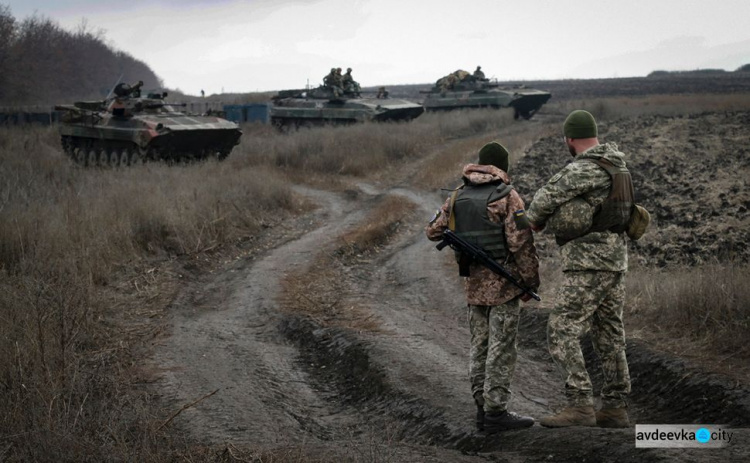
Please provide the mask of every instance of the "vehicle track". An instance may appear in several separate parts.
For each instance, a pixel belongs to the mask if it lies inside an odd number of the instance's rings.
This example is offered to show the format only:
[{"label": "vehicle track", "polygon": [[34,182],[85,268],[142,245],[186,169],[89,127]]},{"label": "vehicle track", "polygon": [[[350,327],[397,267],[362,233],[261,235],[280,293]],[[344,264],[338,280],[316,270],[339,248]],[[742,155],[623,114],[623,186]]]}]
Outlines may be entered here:
[{"label": "vehicle track", "polygon": [[297,352],[278,332],[279,323],[284,318],[275,307],[279,279],[289,270],[306,266],[311,254],[330,241],[326,236],[334,236],[338,228],[355,222],[361,218],[362,212],[352,210],[352,205],[330,193],[299,188],[303,193],[318,203],[327,224],[299,238],[274,249],[257,261],[240,263],[218,275],[196,283],[173,305],[172,334],[157,353],[156,361],[165,371],[160,385],[163,396],[176,404],[190,402],[213,390],[219,390],[215,395],[187,411],[185,425],[198,441],[213,443],[228,441],[241,444],[256,445],[296,443],[311,439],[329,439],[336,435],[337,426],[330,426],[330,421],[346,424],[349,420],[345,409],[326,399],[330,392],[310,387],[306,372],[296,366]]}]

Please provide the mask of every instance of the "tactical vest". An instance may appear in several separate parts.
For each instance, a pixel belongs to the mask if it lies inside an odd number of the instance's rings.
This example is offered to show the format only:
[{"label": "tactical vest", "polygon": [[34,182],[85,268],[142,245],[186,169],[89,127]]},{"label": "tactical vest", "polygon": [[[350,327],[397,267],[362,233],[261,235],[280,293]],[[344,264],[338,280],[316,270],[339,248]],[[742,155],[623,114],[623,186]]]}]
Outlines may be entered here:
[{"label": "tactical vest", "polygon": [[634,205],[634,189],[630,173],[626,167],[617,167],[605,158],[583,160],[595,163],[609,174],[611,181],[610,193],[606,199],[596,207],[593,218],[593,222],[589,232],[600,232],[608,230],[615,233],[621,233],[626,230]]},{"label": "tactical vest", "polygon": [[505,235],[504,223],[496,223],[490,220],[487,209],[489,204],[503,198],[509,194],[514,187],[501,183],[494,182],[480,185],[467,185],[453,193],[452,200],[449,228],[454,231],[457,235],[465,240],[482,248],[495,260],[505,261],[509,255]]}]

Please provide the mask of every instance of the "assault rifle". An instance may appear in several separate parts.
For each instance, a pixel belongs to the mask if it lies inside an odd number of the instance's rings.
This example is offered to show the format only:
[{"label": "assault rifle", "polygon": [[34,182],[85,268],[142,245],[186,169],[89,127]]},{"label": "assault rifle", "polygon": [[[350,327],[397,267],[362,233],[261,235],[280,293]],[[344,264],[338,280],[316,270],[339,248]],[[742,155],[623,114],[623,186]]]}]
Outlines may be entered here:
[{"label": "assault rifle", "polygon": [[502,266],[491,257],[481,248],[464,240],[450,230],[444,230],[442,237],[442,241],[436,246],[439,251],[448,246],[464,255],[507,280],[537,301],[541,301],[540,296],[530,289],[524,286],[520,283]]}]

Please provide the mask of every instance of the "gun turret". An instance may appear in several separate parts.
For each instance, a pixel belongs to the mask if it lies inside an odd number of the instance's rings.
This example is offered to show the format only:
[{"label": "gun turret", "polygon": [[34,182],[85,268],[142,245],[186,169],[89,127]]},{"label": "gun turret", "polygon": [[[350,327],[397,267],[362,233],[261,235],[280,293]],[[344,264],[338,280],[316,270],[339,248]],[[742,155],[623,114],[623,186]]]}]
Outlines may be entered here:
[{"label": "gun turret", "polygon": [[136,83],[131,85],[126,83],[121,83],[117,84],[114,90],[114,94],[118,97],[124,98],[132,96],[135,97],[140,97],[140,90],[143,85],[143,81],[139,81]]}]

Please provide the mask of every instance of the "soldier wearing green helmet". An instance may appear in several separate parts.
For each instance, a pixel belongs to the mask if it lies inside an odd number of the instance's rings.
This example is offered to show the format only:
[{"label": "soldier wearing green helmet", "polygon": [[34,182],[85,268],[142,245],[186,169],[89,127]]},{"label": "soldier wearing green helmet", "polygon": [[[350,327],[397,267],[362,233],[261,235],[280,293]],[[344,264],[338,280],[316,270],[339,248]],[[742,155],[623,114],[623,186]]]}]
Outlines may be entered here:
[{"label": "soldier wearing green helmet", "polygon": [[[582,109],[570,113],[563,125],[564,142],[574,160],[552,177],[534,196],[526,215],[533,229],[540,232],[548,223],[560,246],[564,280],[559,289],[555,306],[550,315],[547,332],[549,350],[564,379],[567,405],[561,412],[541,419],[540,424],[547,427],[587,426],[629,427],[626,399],[631,389],[629,373],[625,350],[626,343],[622,317],[625,296],[624,279],[628,267],[625,235],[635,206],[633,184],[622,153],[614,143],[599,144],[597,124],[592,114]],[[604,382],[601,393],[602,408],[595,412],[591,383],[581,351],[580,338],[590,325],[593,345],[601,360]]]}]

